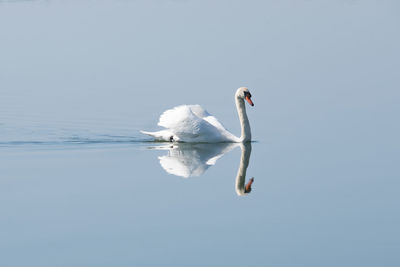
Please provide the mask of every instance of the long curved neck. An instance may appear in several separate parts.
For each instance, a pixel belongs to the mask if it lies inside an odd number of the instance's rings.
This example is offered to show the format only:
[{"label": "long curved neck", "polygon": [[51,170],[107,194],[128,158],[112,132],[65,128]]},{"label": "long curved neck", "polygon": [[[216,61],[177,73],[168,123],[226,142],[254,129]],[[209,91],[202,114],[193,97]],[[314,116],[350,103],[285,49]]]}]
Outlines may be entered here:
[{"label": "long curved neck", "polygon": [[240,98],[236,97],[235,100],[238,114],[241,126],[241,133],[240,142],[246,142],[251,141],[251,131],[249,122],[246,111],[244,100]]},{"label": "long curved neck", "polygon": [[[236,179],[235,186],[236,191],[237,195],[242,196],[251,192],[247,191],[246,190],[245,180],[246,178],[246,173],[249,163],[252,147],[250,142],[248,143],[240,144],[241,150],[241,154],[240,163]],[[255,178],[251,178],[249,182],[250,189],[251,189],[251,185]]]}]

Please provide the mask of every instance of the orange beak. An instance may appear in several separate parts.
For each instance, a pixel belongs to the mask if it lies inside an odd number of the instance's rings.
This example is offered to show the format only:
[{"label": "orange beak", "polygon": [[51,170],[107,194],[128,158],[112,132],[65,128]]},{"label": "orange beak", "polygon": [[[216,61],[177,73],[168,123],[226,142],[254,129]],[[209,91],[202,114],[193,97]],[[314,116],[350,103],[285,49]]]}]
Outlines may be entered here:
[{"label": "orange beak", "polygon": [[246,96],[246,98],[245,98],[250,105],[253,106],[254,106],[254,104],[251,99],[250,97]]},{"label": "orange beak", "polygon": [[250,193],[252,189],[251,186],[254,181],[254,177],[252,178],[251,178],[245,186],[245,193]]}]

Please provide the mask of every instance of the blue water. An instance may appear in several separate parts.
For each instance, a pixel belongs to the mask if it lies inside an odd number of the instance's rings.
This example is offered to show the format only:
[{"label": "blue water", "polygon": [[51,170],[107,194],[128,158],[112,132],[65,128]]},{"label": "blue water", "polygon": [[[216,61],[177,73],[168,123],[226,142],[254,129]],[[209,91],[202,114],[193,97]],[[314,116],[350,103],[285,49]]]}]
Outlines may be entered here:
[{"label": "blue water", "polygon": [[[400,106],[398,11],[400,7],[397,1],[337,1],[333,3],[314,1],[91,1],[16,1],[0,1],[0,265],[9,267],[32,266],[246,266],[400,266],[399,198]],[[154,142],[138,130],[157,130],[158,117],[165,110],[181,104],[200,104],[238,136],[240,129],[233,99],[234,91],[241,86],[248,86],[253,96],[255,107],[247,107],[254,141],[250,148],[236,145],[176,144]],[[241,166],[247,166],[245,180],[239,180]],[[251,191],[245,191],[245,186],[253,176]]]}]

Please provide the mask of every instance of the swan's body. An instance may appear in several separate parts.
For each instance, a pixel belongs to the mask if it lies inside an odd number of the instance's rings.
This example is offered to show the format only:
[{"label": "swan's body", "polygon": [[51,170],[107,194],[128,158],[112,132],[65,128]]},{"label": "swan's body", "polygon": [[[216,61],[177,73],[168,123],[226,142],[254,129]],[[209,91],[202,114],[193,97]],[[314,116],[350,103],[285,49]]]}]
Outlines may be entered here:
[{"label": "swan's body", "polygon": [[168,150],[168,154],[158,157],[161,166],[167,173],[186,178],[196,176],[201,176],[210,167],[216,164],[217,160],[240,144],[236,143],[215,143],[211,144],[207,143],[175,143],[177,144],[156,147],[156,149]]},{"label": "swan's body", "polygon": [[246,143],[194,143],[180,143],[151,147],[151,149],[164,150],[168,150],[167,154],[159,157],[160,164],[165,171],[170,174],[186,178],[203,175],[208,168],[216,164],[217,160],[238,146],[241,148],[241,155],[240,162],[236,178],[235,187],[236,193],[240,196],[246,195],[251,192],[254,178],[249,179],[246,184],[246,172],[249,164],[252,147],[251,142]]},{"label": "swan's body", "polygon": [[166,111],[160,116],[158,125],[167,129],[155,132],[150,132],[142,131],[142,133],[152,136],[157,140],[164,141],[189,142],[202,142],[207,143],[230,142],[246,142],[251,141],[251,131],[245,108],[244,99],[246,99],[252,106],[254,105],[251,99],[251,95],[248,89],[243,86],[236,91],[235,100],[241,126],[241,137],[237,137],[229,132],[218,120],[199,105],[182,105]]}]

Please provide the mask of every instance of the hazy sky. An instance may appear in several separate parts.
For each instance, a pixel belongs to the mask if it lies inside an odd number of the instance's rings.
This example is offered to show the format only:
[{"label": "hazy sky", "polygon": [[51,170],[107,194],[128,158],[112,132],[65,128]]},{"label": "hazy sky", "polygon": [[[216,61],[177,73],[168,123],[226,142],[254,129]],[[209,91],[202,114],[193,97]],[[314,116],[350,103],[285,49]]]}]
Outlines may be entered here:
[{"label": "hazy sky", "polygon": [[[139,127],[155,125],[161,111],[179,104],[201,104],[229,127],[239,131],[232,97],[236,87],[247,86],[251,89],[256,107],[250,115],[254,121],[268,119],[272,129],[297,128],[303,126],[302,116],[323,122],[325,118],[349,117],[362,123],[392,121],[394,113],[398,113],[399,90],[400,84],[398,75],[400,67],[399,5],[396,1],[149,1],[50,1],[3,1],[0,5],[0,95],[0,119],[23,124],[31,120],[29,116],[48,122],[65,120],[76,121],[80,119],[118,121],[122,124],[130,123]],[[264,127],[254,124],[255,130],[265,135]]]}]

